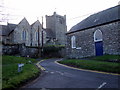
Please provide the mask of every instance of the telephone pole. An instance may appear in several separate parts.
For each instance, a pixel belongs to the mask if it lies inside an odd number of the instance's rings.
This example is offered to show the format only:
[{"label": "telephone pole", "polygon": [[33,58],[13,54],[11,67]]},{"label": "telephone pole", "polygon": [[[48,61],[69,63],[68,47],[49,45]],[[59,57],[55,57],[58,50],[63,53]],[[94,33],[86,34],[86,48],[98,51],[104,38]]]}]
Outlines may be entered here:
[{"label": "telephone pole", "polygon": [[40,44],[40,36],[39,32],[40,34],[39,26],[38,24],[38,57],[40,58],[41,57],[41,53]]},{"label": "telephone pole", "polygon": [[43,43],[44,45],[43,41],[44,42],[43,38],[44,40],[43,35],[43,15],[42,18],[42,27],[41,38],[41,42],[42,40],[41,45],[41,50],[42,48],[41,53],[43,57]]}]

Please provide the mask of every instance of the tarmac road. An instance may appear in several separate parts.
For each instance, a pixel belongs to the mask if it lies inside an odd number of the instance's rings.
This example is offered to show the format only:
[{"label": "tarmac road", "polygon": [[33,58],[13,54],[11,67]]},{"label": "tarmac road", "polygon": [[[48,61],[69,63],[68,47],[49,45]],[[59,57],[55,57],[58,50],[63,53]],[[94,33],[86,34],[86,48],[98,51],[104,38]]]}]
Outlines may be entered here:
[{"label": "tarmac road", "polygon": [[[33,82],[25,86],[24,88],[95,88],[92,90],[98,90],[104,88],[112,88],[109,90],[119,90],[114,88],[119,88],[120,88],[120,87],[118,87],[118,83],[119,85],[118,81],[120,77],[120,76],[116,75],[107,74],[101,73],[92,72],[79,70],[65,67],[55,63],[56,60],[60,60],[58,59],[47,59],[49,60],[45,60],[39,64],[47,70],[43,71],[42,75],[37,79]],[[115,89],[112,89],[113,88]]]}]

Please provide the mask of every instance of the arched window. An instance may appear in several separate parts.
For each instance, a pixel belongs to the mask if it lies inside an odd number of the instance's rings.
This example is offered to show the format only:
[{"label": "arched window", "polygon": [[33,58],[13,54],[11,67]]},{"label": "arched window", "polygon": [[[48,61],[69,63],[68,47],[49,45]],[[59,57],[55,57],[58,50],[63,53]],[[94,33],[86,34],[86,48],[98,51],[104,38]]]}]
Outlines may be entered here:
[{"label": "arched window", "polygon": [[103,40],[102,35],[102,34],[101,30],[96,30],[94,33],[94,42],[102,41]]},{"label": "arched window", "polygon": [[73,36],[71,38],[71,46],[72,48],[76,48],[76,38],[77,37]]},{"label": "arched window", "polygon": [[22,33],[22,39],[25,40],[26,40],[26,37],[27,33],[28,32],[24,31]]},{"label": "arched window", "polygon": [[38,32],[35,32],[35,40],[38,41]]}]

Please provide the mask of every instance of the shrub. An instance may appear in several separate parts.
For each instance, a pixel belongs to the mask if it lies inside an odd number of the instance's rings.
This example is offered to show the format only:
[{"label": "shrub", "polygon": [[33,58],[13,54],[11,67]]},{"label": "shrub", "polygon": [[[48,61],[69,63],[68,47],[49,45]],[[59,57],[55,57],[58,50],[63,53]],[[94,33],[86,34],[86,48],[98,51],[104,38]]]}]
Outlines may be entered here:
[{"label": "shrub", "polygon": [[43,56],[48,57],[60,57],[61,56],[59,52],[60,51],[64,48],[66,47],[62,45],[47,45],[49,46],[44,46],[43,49]]}]

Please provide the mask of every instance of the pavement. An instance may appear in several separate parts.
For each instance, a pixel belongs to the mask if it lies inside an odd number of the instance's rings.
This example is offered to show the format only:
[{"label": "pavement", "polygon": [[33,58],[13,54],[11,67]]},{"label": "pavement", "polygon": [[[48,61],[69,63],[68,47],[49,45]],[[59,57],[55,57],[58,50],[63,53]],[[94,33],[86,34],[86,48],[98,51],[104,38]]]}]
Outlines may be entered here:
[{"label": "pavement", "polygon": [[118,83],[120,79],[120,75],[116,75],[105,73],[94,72],[85,70],[81,70],[73,68],[67,67],[66,67],[55,62],[55,61],[59,60],[63,60],[61,59],[46,59],[48,60],[41,61],[37,64],[41,64],[40,65],[43,69],[41,76],[40,75],[37,79],[23,87],[24,88],[95,88],[92,90],[101,90],[103,88],[112,88],[109,90],[118,90],[118,88],[120,88],[118,84],[120,84],[120,83]]}]

